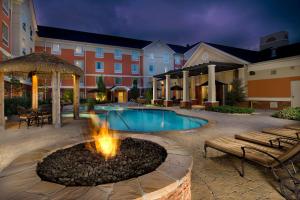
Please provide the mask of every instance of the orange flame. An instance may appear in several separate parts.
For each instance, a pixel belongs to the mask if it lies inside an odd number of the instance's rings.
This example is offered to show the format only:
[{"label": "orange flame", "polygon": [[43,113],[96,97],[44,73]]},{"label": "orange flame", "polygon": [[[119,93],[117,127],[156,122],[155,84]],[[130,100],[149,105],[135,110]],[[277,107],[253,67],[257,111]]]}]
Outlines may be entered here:
[{"label": "orange flame", "polygon": [[113,132],[109,131],[107,122],[102,122],[101,126],[101,121],[97,115],[93,114],[92,113],[90,118],[93,124],[92,137],[94,139],[96,152],[101,154],[104,156],[105,160],[115,157],[118,151],[119,147],[119,139]]}]

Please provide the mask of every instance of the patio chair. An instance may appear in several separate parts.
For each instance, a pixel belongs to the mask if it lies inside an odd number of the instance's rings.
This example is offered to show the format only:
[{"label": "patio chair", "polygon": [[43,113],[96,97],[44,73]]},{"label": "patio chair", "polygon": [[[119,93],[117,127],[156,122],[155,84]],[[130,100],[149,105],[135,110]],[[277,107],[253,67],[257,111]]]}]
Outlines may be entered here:
[{"label": "patio chair", "polygon": [[291,138],[280,136],[275,135],[261,132],[258,132],[254,131],[256,132],[251,132],[239,134],[235,135],[236,140],[237,139],[246,141],[254,143],[271,147],[279,148],[287,150],[288,149],[292,148],[299,140],[295,138]]},{"label": "patio chair", "polygon": [[35,118],[35,115],[33,111],[32,113],[32,111],[25,108],[21,106],[17,106],[17,113],[19,120],[19,129],[21,126],[22,122],[25,122],[27,124],[27,128],[29,128],[29,127],[33,122]]},{"label": "patio chair", "polygon": [[294,138],[300,139],[300,130],[296,130],[287,128],[264,128],[262,132],[271,134],[285,137]]},{"label": "patio chair", "polygon": [[281,165],[282,167],[284,162],[289,160],[295,156],[300,152],[300,144],[298,140],[294,146],[287,150],[276,148],[266,146],[257,144],[250,142],[232,138],[228,137],[221,137],[219,138],[205,141],[204,148],[204,157],[208,156],[207,155],[207,148],[209,147],[234,156],[241,160],[241,167],[240,176],[244,177],[244,164],[245,160],[248,160],[270,169],[278,180],[278,177],[275,172],[274,168]]},{"label": "patio chair", "polygon": [[39,109],[38,114],[38,124],[41,125],[42,128],[45,122],[46,119],[49,125],[52,121],[52,105],[50,105],[44,104],[46,105],[42,105]]}]

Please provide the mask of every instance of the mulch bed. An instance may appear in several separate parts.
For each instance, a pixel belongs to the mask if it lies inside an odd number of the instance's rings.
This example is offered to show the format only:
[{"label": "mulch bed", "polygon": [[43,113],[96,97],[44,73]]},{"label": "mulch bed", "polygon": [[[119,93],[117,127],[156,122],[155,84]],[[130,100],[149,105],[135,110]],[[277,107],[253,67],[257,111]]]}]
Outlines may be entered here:
[{"label": "mulch bed", "polygon": [[144,140],[130,138],[122,139],[118,154],[113,158],[107,160],[101,155],[87,149],[85,143],[79,144],[69,148],[59,150],[51,154],[45,158],[37,166],[37,173],[42,180],[56,183],[68,186],[93,186],[101,184],[116,182],[136,177],[153,171],[165,160],[167,153],[163,147],[155,143]]}]

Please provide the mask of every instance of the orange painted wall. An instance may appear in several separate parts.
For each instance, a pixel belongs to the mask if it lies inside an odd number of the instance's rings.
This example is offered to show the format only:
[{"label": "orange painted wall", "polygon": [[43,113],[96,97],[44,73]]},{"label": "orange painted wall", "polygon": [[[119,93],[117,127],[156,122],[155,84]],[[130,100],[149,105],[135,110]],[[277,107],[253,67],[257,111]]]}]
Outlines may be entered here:
[{"label": "orange painted wall", "polygon": [[278,78],[272,79],[256,80],[252,80],[248,81],[248,96],[251,97],[282,97],[282,98],[291,96],[291,89],[290,84],[291,86],[291,81],[296,80],[300,80],[300,76],[295,76],[297,77]]},{"label": "orange painted wall", "polygon": [[[2,5],[2,0],[0,0],[0,7],[1,5],[0,14],[0,20],[1,24],[0,25],[1,25],[0,32],[1,39],[0,43],[0,47],[4,49],[8,52],[11,53],[11,48],[12,34],[10,22],[11,17],[9,12],[9,16],[6,15],[3,10]],[[3,21],[8,27],[9,31],[9,43],[7,47],[2,41],[2,25]],[[0,61],[2,60],[3,56],[1,55],[0,56]],[[2,54],[1,52],[0,55],[1,54]]]},{"label": "orange painted wall", "polygon": [[[123,76],[121,75],[137,76],[141,76],[143,71],[143,67],[142,65],[144,57],[140,56],[140,61],[132,61],[131,55],[125,54],[122,55],[122,59],[118,60],[114,59],[114,53],[104,53],[104,58],[96,58],[94,51],[86,51],[86,63],[85,67],[86,73],[86,87],[94,87],[96,84],[96,76],[90,76],[87,74],[100,75],[100,74],[107,75],[116,75]],[[74,56],[74,49],[61,49],[61,55],[57,55],[73,64],[75,60],[81,60],[85,61],[85,56]],[[122,85],[130,87],[132,86],[132,77],[127,77],[122,79]],[[96,62],[104,62],[104,72],[96,72],[95,66]],[[106,86],[114,86],[114,77],[106,77],[105,75],[104,79]],[[114,73],[114,63],[122,63],[122,73]],[[139,67],[139,74],[132,74],[131,69],[131,64],[137,64]],[[72,79],[64,78],[62,82],[62,86],[72,86]],[[36,46],[34,51],[38,52],[45,51],[45,48],[40,46]],[[47,46],[46,51],[47,53],[51,53],[51,49]]]}]

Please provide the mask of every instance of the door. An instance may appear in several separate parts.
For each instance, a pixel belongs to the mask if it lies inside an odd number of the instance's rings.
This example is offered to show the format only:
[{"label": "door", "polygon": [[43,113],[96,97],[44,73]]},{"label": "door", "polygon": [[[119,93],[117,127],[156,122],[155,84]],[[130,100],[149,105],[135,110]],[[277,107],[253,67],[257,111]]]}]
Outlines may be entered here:
[{"label": "door", "polygon": [[300,107],[300,81],[291,81],[291,106],[294,107]]},{"label": "door", "polygon": [[119,91],[118,94],[118,103],[124,103],[124,92],[123,91]]}]

